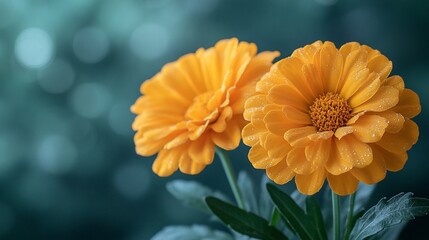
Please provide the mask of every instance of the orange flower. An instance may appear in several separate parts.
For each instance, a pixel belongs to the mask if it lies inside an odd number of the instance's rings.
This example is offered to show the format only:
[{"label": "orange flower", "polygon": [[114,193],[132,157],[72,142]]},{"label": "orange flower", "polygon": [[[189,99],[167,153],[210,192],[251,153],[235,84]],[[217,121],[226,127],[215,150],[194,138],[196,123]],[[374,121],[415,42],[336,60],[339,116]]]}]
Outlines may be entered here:
[{"label": "orange flower", "polygon": [[131,108],[132,113],[138,114],[132,126],[136,133],[134,138],[137,153],[143,156],[148,156],[158,153],[157,157],[152,167],[153,171],[160,176],[169,176],[179,168],[181,172],[188,174],[197,174],[213,161],[215,145],[226,150],[235,149],[239,144],[241,137],[241,130],[245,123],[243,118],[244,102],[254,91],[257,80],[270,69],[273,59],[279,55],[277,52],[263,52],[256,55],[257,47],[254,43],[240,42],[236,38],[220,41],[212,48],[206,50],[200,49],[194,54],[188,54],[182,57],[175,62],[165,65],[159,73],[142,84],[141,89],[142,95]]},{"label": "orange flower", "polygon": [[332,42],[317,42],[293,51],[292,56],[277,62],[265,76],[256,84],[257,93],[246,101],[244,115],[245,119],[251,121],[242,131],[244,144],[250,146],[249,159],[255,168],[266,169],[268,177],[278,184],[285,184],[295,177],[295,182],[299,191],[304,194],[313,194],[319,191],[326,178],[332,190],[337,194],[346,195],[355,192],[359,181],[369,184],[377,183],[385,178],[386,170],[395,171],[402,169],[407,159],[407,152],[417,140],[419,134],[417,125],[409,119],[419,114],[421,108],[418,96],[412,91],[404,88],[403,79],[399,76],[389,76],[393,64],[378,51],[367,46],[356,43],[345,44],[338,50]]}]

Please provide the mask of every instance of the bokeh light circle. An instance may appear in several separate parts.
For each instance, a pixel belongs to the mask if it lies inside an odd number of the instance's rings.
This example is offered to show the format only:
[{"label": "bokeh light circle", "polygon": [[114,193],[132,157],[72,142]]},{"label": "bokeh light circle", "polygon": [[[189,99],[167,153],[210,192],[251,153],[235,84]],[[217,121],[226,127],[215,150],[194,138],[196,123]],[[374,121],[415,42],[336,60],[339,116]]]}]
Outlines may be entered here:
[{"label": "bokeh light circle", "polygon": [[77,150],[73,143],[69,139],[62,135],[55,135],[49,135],[44,138],[38,143],[37,154],[37,162],[41,168],[47,172],[55,174],[60,174],[69,172],[73,168],[76,163],[77,154]]},{"label": "bokeh light circle", "polygon": [[110,94],[105,87],[100,85],[96,83],[83,83],[76,88],[73,92],[71,98],[71,104],[73,109],[79,114],[84,117],[89,118],[95,118],[99,116],[106,111],[110,104]]},{"label": "bokeh light circle", "polygon": [[129,44],[131,51],[138,57],[144,60],[150,60],[159,58],[163,56],[167,51],[169,47],[170,43],[170,36],[167,30],[162,26],[158,24],[152,23],[146,23],[141,25],[132,33]]},{"label": "bokeh light circle", "polygon": [[54,51],[54,46],[53,42],[51,38],[47,32],[39,28],[28,28],[21,32],[16,40],[15,45],[15,55],[18,61],[25,66],[31,68],[40,68],[46,66],[50,62],[53,57]]}]

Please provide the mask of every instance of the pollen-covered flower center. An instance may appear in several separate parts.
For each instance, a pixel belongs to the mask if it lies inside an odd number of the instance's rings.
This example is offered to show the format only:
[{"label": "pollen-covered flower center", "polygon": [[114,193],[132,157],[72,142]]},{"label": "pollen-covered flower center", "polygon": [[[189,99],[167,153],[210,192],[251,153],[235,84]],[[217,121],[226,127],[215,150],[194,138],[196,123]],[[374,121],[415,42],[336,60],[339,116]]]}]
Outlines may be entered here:
[{"label": "pollen-covered flower center", "polygon": [[313,124],[317,129],[319,131],[334,131],[339,128],[346,125],[347,121],[351,118],[352,109],[346,100],[337,94],[329,92],[315,99],[309,110],[310,117]]},{"label": "pollen-covered flower center", "polygon": [[218,117],[218,113],[213,109],[209,109],[209,103],[211,99],[213,96],[213,92],[206,92],[195,97],[192,104],[187,110],[185,114],[185,118],[189,120],[207,120],[207,119],[212,121]]}]

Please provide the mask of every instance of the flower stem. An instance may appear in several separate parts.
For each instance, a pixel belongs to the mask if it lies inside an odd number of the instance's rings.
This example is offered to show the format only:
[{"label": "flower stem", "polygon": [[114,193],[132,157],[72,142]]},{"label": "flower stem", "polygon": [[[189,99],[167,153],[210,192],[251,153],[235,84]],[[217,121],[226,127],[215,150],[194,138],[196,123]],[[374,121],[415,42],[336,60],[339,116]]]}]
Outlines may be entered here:
[{"label": "flower stem", "polygon": [[276,207],[274,207],[273,210],[270,222],[269,224],[272,226],[276,226],[280,218],[280,213]]},{"label": "flower stem", "polygon": [[352,221],[354,212],[354,208],[355,202],[356,192],[353,193],[353,194],[349,196],[349,205],[347,221],[347,225],[345,234],[344,239],[347,240],[349,239],[351,231],[353,226],[352,225]]},{"label": "flower stem", "polygon": [[220,159],[229,183],[237,203],[240,208],[244,209],[244,203],[242,197],[241,192],[237,183],[237,179],[231,163],[226,151],[218,147],[216,147],[216,153]]},{"label": "flower stem", "polygon": [[334,225],[333,232],[333,239],[336,240],[340,240],[341,235],[340,228],[340,222],[341,218],[340,211],[340,198],[336,193],[332,191],[332,199],[333,217],[333,227]]}]

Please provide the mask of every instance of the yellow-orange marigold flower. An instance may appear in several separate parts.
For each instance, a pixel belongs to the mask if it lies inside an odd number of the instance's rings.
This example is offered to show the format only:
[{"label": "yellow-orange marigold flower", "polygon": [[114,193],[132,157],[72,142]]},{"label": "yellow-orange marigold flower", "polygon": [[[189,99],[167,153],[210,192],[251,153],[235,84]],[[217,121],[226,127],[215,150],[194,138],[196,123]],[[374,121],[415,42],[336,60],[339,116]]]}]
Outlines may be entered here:
[{"label": "yellow-orange marigold flower", "polygon": [[213,161],[215,145],[226,150],[236,149],[241,139],[241,131],[245,123],[243,118],[244,102],[254,91],[257,80],[270,69],[273,59],[279,55],[277,52],[263,52],[257,55],[257,47],[254,43],[240,42],[234,38],[227,40],[221,40],[213,47],[206,50],[201,48],[194,54],[188,54],[171,63],[165,65],[160,72],[142,84],[141,89],[142,95],[131,108],[132,112],[137,114],[132,126],[136,133],[134,138],[137,153],[143,156],[150,156],[158,153],[152,167],[153,171],[160,176],[169,176],[178,169],[182,172],[188,174],[197,174]]},{"label": "yellow-orange marigold flower", "polygon": [[409,89],[405,89],[403,79],[399,76],[389,76],[393,64],[378,51],[366,46],[354,42],[345,44],[338,50],[332,42],[317,42],[294,51],[292,55],[274,64],[269,72],[261,78],[256,87],[257,93],[245,102],[244,118],[250,122],[242,131],[244,144],[250,146],[249,159],[255,168],[266,169],[268,177],[278,184],[285,184],[295,177],[295,182],[299,191],[304,194],[313,194],[319,191],[326,178],[332,190],[341,195],[351,194],[356,190],[359,181],[369,184],[377,183],[385,178],[386,170],[395,171],[402,169],[407,159],[407,152],[417,140],[419,133],[417,125],[410,119],[420,113],[420,104],[418,96]]}]

